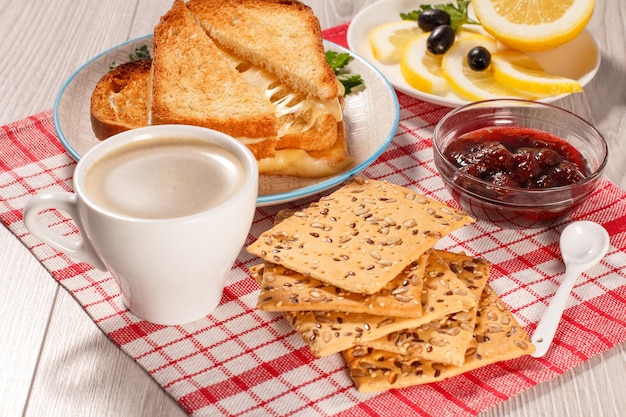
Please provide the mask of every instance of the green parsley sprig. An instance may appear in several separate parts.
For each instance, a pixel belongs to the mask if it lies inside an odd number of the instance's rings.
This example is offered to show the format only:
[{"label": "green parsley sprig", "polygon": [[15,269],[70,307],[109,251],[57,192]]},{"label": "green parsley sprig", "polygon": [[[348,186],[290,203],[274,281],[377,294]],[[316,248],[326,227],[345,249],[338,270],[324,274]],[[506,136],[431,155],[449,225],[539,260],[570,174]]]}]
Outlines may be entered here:
[{"label": "green parsley sprig", "polygon": [[471,0],[457,0],[457,4],[456,6],[452,3],[429,5],[420,5],[420,10],[414,10],[408,13],[400,13],[401,19],[417,21],[420,13],[425,10],[432,9],[438,9],[444,11],[450,15],[451,21],[450,25],[455,32],[458,32],[462,25],[467,24],[474,24],[478,25],[481,23],[472,19],[468,15],[468,8]]},{"label": "green parsley sprig", "polygon": [[[133,53],[129,54],[129,61],[133,62],[136,61],[147,59],[151,59],[151,55],[146,45],[139,46],[141,47],[135,49]],[[118,64],[114,62],[112,62],[109,68],[110,70],[118,66]]]},{"label": "green parsley sprig", "polygon": [[364,82],[361,76],[357,74],[352,74],[345,72],[345,67],[355,58],[348,53],[341,53],[333,51],[326,51],[326,60],[333,70],[338,79],[343,85],[345,89],[345,95],[361,90],[365,87]]},{"label": "green parsley sprig", "polygon": [[147,47],[145,44],[140,47],[135,49],[134,53],[129,54],[129,59],[132,61],[136,61],[146,59],[151,59],[151,55]]}]

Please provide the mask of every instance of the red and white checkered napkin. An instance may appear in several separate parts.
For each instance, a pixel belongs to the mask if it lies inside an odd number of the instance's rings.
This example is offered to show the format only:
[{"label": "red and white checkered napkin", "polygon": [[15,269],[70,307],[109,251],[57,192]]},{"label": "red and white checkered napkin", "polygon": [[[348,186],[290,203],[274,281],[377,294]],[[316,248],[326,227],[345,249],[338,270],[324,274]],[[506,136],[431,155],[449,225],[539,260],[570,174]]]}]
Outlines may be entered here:
[{"label": "red and white checkered napkin", "polygon": [[[611,247],[605,259],[579,279],[550,352],[542,359],[527,357],[488,366],[442,382],[378,394],[360,394],[353,387],[340,354],[316,360],[281,315],[260,311],[255,308],[258,289],[248,270],[259,261],[243,250],[228,277],[223,299],[214,314],[189,325],[173,327],[158,326],[139,320],[127,312],[122,304],[118,289],[110,275],[96,270],[48,247],[29,234],[22,221],[22,208],[33,193],[43,191],[70,191],[74,162],[61,146],[54,133],[51,112],[45,112],[0,128],[0,219],[34,254],[58,282],[70,292],[111,340],[140,364],[190,414],[196,416],[232,415],[236,416],[297,415],[474,415],[538,383],[549,379],[626,340],[626,193],[605,180],[592,197],[572,215],[572,219],[589,219],[604,225],[611,235]],[[493,263],[490,279],[493,287],[528,331],[532,332],[556,289],[564,270],[558,248],[558,235],[565,223],[548,228],[523,231],[504,230],[480,221],[454,233],[440,242],[440,248],[484,257]],[[437,174],[432,161],[431,137],[433,125],[448,110],[400,95],[401,117],[399,129],[391,146],[363,175],[406,186],[454,205]],[[272,218],[280,207],[259,208],[246,244],[272,225]],[[67,219],[55,212],[48,212],[43,219],[63,233],[76,234],[76,230]],[[346,25],[326,32],[327,39],[343,43]],[[304,205],[306,201],[291,204]]]}]

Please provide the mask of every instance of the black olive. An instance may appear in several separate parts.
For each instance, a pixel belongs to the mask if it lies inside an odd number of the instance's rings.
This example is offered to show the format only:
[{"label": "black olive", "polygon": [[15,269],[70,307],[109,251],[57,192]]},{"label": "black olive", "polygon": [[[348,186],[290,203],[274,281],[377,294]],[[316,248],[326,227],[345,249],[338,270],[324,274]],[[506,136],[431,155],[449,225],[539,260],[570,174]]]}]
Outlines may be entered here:
[{"label": "black olive", "polygon": [[432,53],[436,55],[440,55],[445,53],[452,45],[454,42],[455,37],[455,33],[451,26],[447,25],[441,25],[433,29],[427,39],[427,49]]},{"label": "black olive", "polygon": [[436,9],[426,9],[421,12],[418,17],[417,21],[419,28],[426,32],[430,32],[438,26],[443,25],[450,25],[451,20],[450,15],[446,12],[442,10]]},{"label": "black olive", "polygon": [[489,51],[485,48],[481,46],[476,46],[469,51],[467,57],[467,62],[470,68],[475,71],[482,71],[486,70],[489,66],[491,61],[491,55]]}]

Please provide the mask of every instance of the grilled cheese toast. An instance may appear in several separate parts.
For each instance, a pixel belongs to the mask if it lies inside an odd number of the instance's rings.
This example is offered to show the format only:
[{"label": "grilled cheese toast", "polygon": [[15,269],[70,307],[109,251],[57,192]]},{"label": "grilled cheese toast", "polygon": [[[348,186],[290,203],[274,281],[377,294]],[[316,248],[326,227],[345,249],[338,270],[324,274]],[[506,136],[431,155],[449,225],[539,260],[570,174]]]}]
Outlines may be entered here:
[{"label": "grilled cheese toast", "polygon": [[186,5],[217,45],[232,58],[241,74],[274,104],[279,122],[279,129],[277,149],[294,148],[306,150],[322,150],[331,147],[337,138],[337,124],[342,121],[342,99],[344,90],[326,60],[319,21],[308,6],[294,0],[191,0]]},{"label": "grilled cheese toast", "polygon": [[232,67],[224,64],[228,59],[198,24],[182,0],[176,0],[173,6],[161,19],[154,29],[154,53],[152,67],[152,89],[151,118],[152,124],[176,123],[202,126],[226,133],[244,142],[258,159],[274,155],[277,139],[277,120],[275,112],[269,101],[262,96]]},{"label": "grilled cheese toast", "polygon": [[[343,86],[339,82],[341,95],[332,99],[323,100],[295,91],[267,71],[240,60],[236,66],[241,75],[262,95],[273,105],[278,121],[278,142],[275,149],[297,148],[307,151],[323,150],[331,146],[337,139],[337,126],[343,119],[341,100],[343,93]],[[235,57],[231,55],[231,60],[236,61]]]},{"label": "grilled cheese toast", "polygon": [[[151,98],[146,117],[150,124],[174,123],[200,125],[222,131],[242,141],[256,156],[261,174],[318,177],[334,174],[343,170],[350,164],[346,145],[342,111],[344,89],[326,60],[319,23],[309,7],[293,0],[192,0],[186,4],[181,0],[175,0],[172,7],[155,27],[151,80],[148,94]],[[242,39],[257,39],[253,42],[245,41],[246,48],[233,47]],[[228,26],[229,21],[240,21],[248,24]],[[95,132],[97,123],[106,124],[106,119],[92,124]],[[92,116],[97,112],[92,99]],[[282,50],[282,56],[273,55],[276,50]],[[219,41],[213,34],[219,32]],[[107,105],[101,100],[98,105]]]}]

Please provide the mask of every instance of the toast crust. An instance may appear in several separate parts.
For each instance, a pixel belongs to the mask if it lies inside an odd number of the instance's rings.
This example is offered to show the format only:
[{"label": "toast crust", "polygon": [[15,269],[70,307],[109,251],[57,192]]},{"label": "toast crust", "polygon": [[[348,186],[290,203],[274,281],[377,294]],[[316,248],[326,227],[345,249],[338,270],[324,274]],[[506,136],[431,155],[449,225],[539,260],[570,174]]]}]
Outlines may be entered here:
[{"label": "toast crust", "polygon": [[124,63],[112,69],[98,81],[91,96],[90,107],[91,125],[95,135],[99,140],[103,140],[118,133],[147,125],[149,114],[149,89],[151,65],[151,59]]}]

